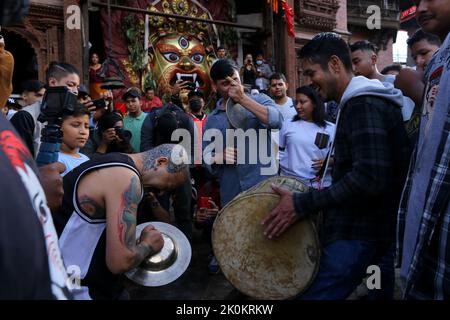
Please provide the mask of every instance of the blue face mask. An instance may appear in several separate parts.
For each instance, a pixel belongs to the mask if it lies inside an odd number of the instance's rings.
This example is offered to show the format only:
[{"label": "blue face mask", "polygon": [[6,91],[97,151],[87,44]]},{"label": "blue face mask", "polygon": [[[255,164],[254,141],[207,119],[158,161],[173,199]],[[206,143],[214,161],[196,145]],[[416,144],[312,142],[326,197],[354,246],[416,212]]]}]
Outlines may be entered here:
[{"label": "blue face mask", "polygon": [[263,63],[263,61],[261,60],[257,60],[256,63],[258,65],[262,65]]}]

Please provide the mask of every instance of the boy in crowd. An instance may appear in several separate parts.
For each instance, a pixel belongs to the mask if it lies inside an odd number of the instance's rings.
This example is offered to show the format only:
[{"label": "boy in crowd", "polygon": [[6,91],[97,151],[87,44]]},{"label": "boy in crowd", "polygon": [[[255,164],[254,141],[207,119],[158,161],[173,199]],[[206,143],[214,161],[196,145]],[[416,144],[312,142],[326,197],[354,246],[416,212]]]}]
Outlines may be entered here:
[{"label": "boy in crowd", "polygon": [[[377,79],[385,85],[394,85],[396,76],[392,75],[384,75],[379,72],[377,67],[378,55],[378,48],[373,44],[366,40],[356,42],[350,46],[353,66],[355,75],[359,76],[363,76],[369,79]],[[401,106],[403,119],[406,123],[410,118],[414,108],[414,103],[409,97],[403,97],[403,102]]]},{"label": "boy in crowd", "polygon": [[62,121],[61,130],[63,134],[62,141],[58,158],[58,162],[65,164],[66,170],[61,175],[63,176],[76,167],[90,159],[87,156],[79,152],[80,148],[83,148],[88,140],[89,136],[89,117],[90,113],[89,110],[82,105],[78,105],[78,106],[71,115],[64,115]]}]

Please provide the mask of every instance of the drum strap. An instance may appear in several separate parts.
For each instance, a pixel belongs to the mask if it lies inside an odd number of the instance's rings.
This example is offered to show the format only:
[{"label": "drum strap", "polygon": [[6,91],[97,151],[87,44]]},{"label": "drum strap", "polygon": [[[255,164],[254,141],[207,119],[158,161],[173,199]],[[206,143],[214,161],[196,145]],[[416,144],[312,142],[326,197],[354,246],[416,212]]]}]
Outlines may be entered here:
[{"label": "drum strap", "polygon": [[[335,139],[339,123],[341,111],[341,107],[338,110],[337,119],[336,117],[335,133],[332,139],[332,142],[330,150],[328,154],[327,155],[323,172],[321,178],[319,175],[318,185],[319,183],[318,189],[320,190],[322,189],[322,185],[325,179],[325,175],[326,175],[328,169],[331,156],[333,154],[335,146]],[[316,221],[316,227],[318,231],[322,228],[321,227],[323,220],[323,211],[319,211],[318,217]]]}]

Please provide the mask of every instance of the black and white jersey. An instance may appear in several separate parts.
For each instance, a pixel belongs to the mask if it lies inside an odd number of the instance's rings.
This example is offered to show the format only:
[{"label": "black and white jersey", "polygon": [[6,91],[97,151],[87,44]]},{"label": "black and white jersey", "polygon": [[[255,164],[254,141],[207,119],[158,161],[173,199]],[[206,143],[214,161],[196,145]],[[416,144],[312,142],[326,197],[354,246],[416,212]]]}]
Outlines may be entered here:
[{"label": "black and white jersey", "polygon": [[[125,154],[115,153],[110,153],[85,162],[67,174],[64,178],[64,196],[62,208],[55,219],[55,225],[60,238],[59,242],[63,257],[68,270],[78,273],[81,280],[81,285],[72,289],[74,297],[81,300],[92,299],[117,299],[124,289],[118,282],[118,275],[113,275],[109,270],[106,264],[106,217],[92,218],[81,210],[77,197],[77,190],[79,183],[84,176],[93,171],[111,167],[124,167],[135,172],[141,181],[141,177],[132,159]],[[98,188],[108,188],[108,186],[99,185]]]}]

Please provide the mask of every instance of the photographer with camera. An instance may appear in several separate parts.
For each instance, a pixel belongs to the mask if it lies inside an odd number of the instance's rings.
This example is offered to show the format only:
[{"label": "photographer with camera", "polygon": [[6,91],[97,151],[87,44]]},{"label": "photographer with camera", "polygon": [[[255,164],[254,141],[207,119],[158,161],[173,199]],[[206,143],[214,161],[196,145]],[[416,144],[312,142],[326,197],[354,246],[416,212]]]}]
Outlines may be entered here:
[{"label": "photographer with camera", "polygon": [[[41,112],[41,101],[37,101],[31,105],[24,108],[18,112],[11,118],[11,122],[27,146],[33,156],[36,157],[41,143],[41,132],[44,126],[38,119]],[[78,94],[78,87],[80,83],[80,78],[78,70],[73,65],[66,63],[62,63],[52,62],[48,68],[46,74],[46,79],[47,87],[57,87],[62,86],[66,87],[75,94]]]},{"label": "photographer with camera", "polygon": [[247,85],[251,87],[255,86],[256,77],[257,75],[257,71],[254,64],[253,63],[253,58],[251,54],[247,54],[244,61],[244,64],[241,68],[240,72],[240,76],[244,85]]},{"label": "photographer with camera", "polygon": [[92,134],[84,147],[80,150],[90,158],[93,158],[97,156],[113,152],[120,152],[129,154],[134,152],[130,144],[132,133],[127,130],[123,130],[123,118],[117,112],[107,111],[98,121],[97,128],[91,131]]}]

